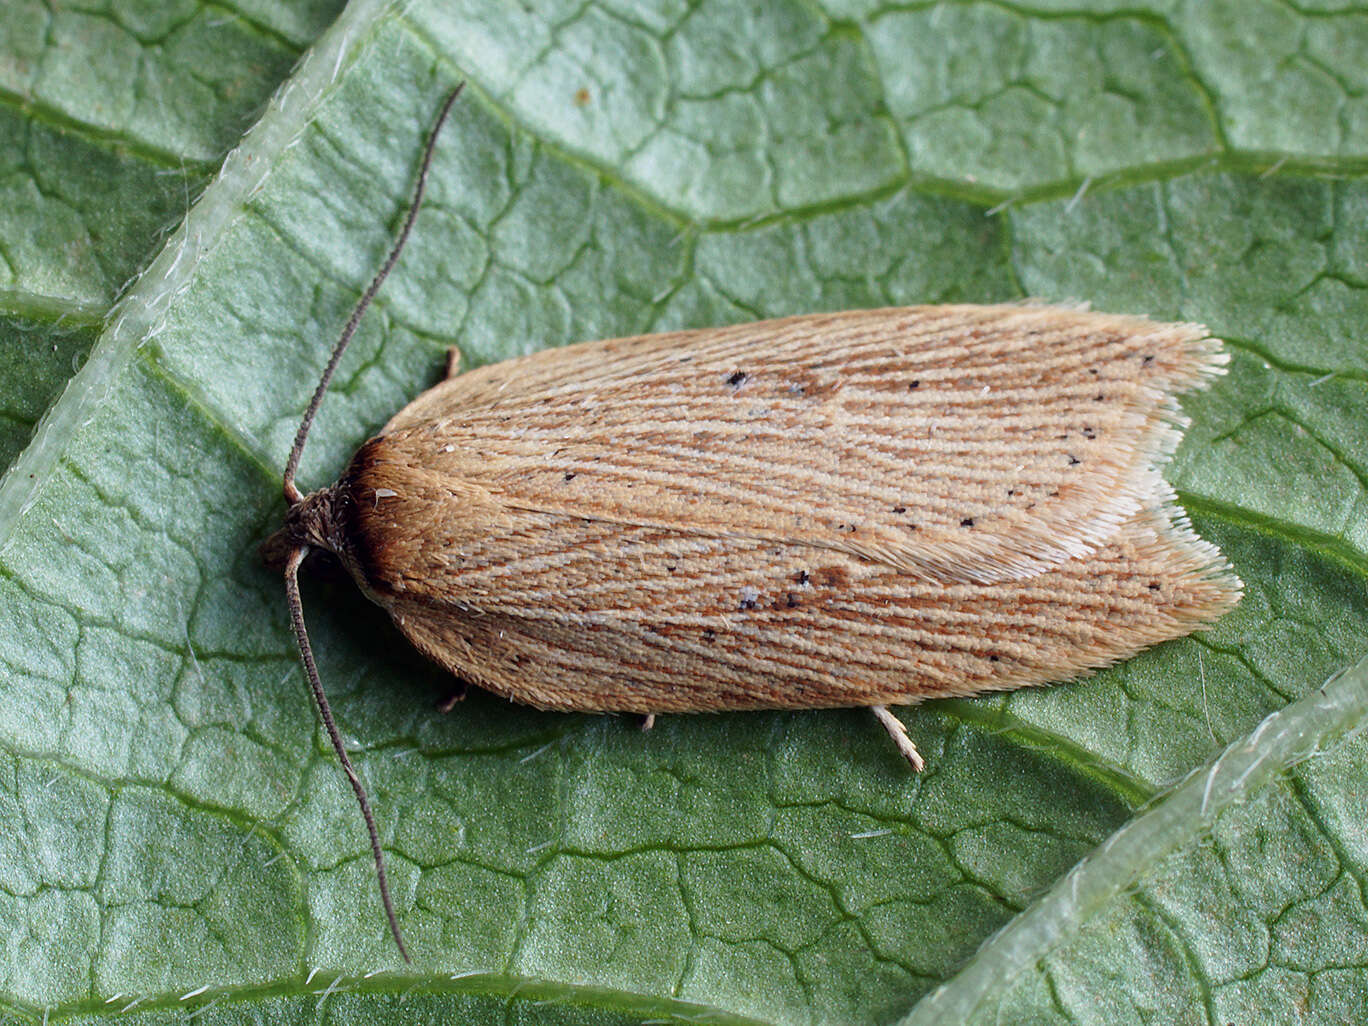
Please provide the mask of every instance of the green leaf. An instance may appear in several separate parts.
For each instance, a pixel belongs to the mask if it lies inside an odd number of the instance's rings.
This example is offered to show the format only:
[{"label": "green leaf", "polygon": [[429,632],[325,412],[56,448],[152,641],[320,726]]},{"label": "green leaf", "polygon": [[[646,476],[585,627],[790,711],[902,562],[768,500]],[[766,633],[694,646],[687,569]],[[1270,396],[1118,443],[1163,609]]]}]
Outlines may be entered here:
[{"label": "green leaf", "polygon": [[52,8],[38,0],[11,0],[0,25],[0,311],[0,365],[0,467],[8,464],[30,437],[35,422],[88,351],[112,300],[155,252],[300,53],[331,18],[337,0],[311,0],[249,12],[182,0]]},{"label": "green leaf", "polygon": [[1361,1016],[1368,990],[1362,967],[1368,956],[1368,924],[1359,883],[1368,864],[1362,805],[1368,773],[1368,659],[1352,670],[1268,717],[1250,737],[1231,746],[1209,765],[1195,770],[1151,809],[1127,824],[982,948],[970,963],[904,1020],[905,1024],[1023,1021],[1069,1023],[1144,1012],[1163,1022],[1296,1021],[1352,1022]]},{"label": "green leaf", "polygon": [[[15,1022],[472,1021],[793,1023],[1350,1020],[1368,997],[1364,720],[1368,672],[1327,680],[1368,652],[1368,315],[1366,20],[1335,5],[1070,3],[891,6],[880,2],[512,5],[494,1],[206,6],[147,3],[7,6],[0,38],[0,424],[0,697],[0,1010]],[[1234,354],[1230,374],[1183,406],[1194,422],[1168,474],[1201,533],[1221,545],[1248,586],[1244,602],[1207,634],[1168,644],[1083,682],[993,698],[935,702],[904,715],[929,767],[914,778],[862,711],[665,718],[645,735],[626,719],[542,714],[475,694],[446,717],[433,710],[449,686],[348,583],[305,581],[309,621],[334,709],[375,805],[414,965],[400,962],[384,929],[364,829],[306,696],[277,579],[258,564],[255,546],[280,522],[279,467],[337,329],[387,251],[439,100],[461,78],[470,84],[439,145],[428,204],[322,409],[300,480],[323,485],[366,435],[437,376],[451,344],[470,365],[582,339],[825,309],[1036,296],[1209,324]]]}]

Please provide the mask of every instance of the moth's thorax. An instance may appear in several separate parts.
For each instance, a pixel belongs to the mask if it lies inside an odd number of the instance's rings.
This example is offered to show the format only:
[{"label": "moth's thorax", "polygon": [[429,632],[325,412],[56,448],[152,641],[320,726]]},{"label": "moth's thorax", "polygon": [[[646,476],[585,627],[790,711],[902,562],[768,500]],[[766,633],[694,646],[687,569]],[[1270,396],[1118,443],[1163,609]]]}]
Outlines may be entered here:
[{"label": "moth's thorax", "polygon": [[368,597],[381,602],[388,589],[382,581],[377,585],[373,554],[386,548],[387,527],[398,526],[375,523],[379,502],[394,493],[384,486],[384,467],[387,462],[377,451],[378,439],[372,439],[359,450],[337,483],[330,487],[311,492],[287,510],[284,523],[261,547],[262,560],[273,569],[282,569],[291,552],[303,547],[332,554],[357,582]]},{"label": "moth's thorax", "polygon": [[408,591],[432,564],[450,554],[454,558],[489,531],[493,520],[491,498],[484,489],[466,486],[459,474],[444,473],[438,464],[449,454],[434,446],[426,430],[401,430],[370,439],[360,448],[332,491],[330,514],[337,541],[333,549],[369,597],[383,605]]}]

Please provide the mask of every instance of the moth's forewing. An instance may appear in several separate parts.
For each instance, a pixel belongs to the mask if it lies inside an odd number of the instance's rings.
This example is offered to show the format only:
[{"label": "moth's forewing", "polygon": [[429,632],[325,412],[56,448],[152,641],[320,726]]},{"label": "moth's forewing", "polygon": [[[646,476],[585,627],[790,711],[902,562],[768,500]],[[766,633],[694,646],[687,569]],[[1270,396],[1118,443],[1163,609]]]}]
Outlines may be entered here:
[{"label": "moth's forewing", "polygon": [[1218,553],[1185,526],[1155,468],[1177,442],[1176,390],[1202,383],[1222,366],[1218,345],[1197,327],[1038,306],[917,308],[808,317],[723,329],[593,343],[480,369],[425,392],[359,453],[340,486],[352,571],[418,647],[452,671],[522,702],[549,708],[649,712],[896,704],[1065,679],[1208,623],[1236,602],[1240,586]]}]

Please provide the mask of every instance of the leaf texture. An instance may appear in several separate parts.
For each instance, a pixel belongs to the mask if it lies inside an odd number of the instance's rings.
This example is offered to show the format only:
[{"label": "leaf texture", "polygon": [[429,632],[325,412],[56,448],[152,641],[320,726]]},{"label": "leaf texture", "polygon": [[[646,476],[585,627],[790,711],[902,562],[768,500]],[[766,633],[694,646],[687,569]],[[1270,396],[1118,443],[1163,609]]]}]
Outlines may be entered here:
[{"label": "leaf texture", "polygon": [[[0,487],[0,1016],[15,1024],[320,1023],[628,1024],[645,1021],[874,1026],[899,1022],[1356,1022],[1366,1002],[1363,675],[1325,681],[1363,656],[1368,635],[1368,355],[1368,189],[1364,181],[1367,22],[1355,7],[1248,2],[1012,5],[795,2],[559,5],[414,1],[60,4],[12,0],[0,20],[0,446],[9,469]],[[415,965],[402,965],[379,917],[366,838],[301,681],[278,580],[255,555],[281,517],[279,470],[335,332],[389,248],[432,111],[459,77],[470,82],[435,164],[430,206],[347,358],[311,441],[301,481],[333,482],[362,441],[439,378],[449,346],[475,368],[570,343],[827,311],[1040,297],[1207,326],[1232,356],[1225,375],[1180,400],[1191,426],[1164,473],[1193,522],[1247,583],[1242,603],[1215,625],[1066,686],[923,704],[902,714],[929,767],[913,779],[864,710],[664,716],[645,734],[622,718],[541,713],[477,691],[447,716],[432,711],[450,685],[349,582],[304,581],[310,623],[341,730],[372,793]],[[1333,726],[1317,713],[1320,689],[1345,715]]]}]

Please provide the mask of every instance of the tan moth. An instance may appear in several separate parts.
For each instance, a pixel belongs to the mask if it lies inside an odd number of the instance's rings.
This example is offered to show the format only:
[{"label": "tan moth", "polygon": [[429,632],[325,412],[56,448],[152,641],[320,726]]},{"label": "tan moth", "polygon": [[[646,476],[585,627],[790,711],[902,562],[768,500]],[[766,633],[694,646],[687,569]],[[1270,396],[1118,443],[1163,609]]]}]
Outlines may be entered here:
[{"label": "tan moth", "polygon": [[1221,374],[1227,356],[1202,327],[1036,304],[930,306],[817,314],[733,326],[583,343],[450,375],[400,411],[360,449],[335,485],[303,496],[293,481],[310,424],[357,323],[401,251],[419,209],[434,142],[456,93],[451,94],[429,139],[408,217],[387,261],[353,311],[303,419],[285,471],[286,522],[264,547],[267,560],[284,568],[295,633],[323,720],[364,813],[392,934],[404,952],[373,816],[328,709],[304,627],[296,572],[310,549],[331,552],[419,650],[463,680],[538,709],[641,714],[761,709],[870,708],[915,768],[922,760],[889,706],[1070,679],[1206,625],[1236,604],[1242,587],[1217,549],[1194,534],[1159,473],[1185,426],[1175,398]]}]

